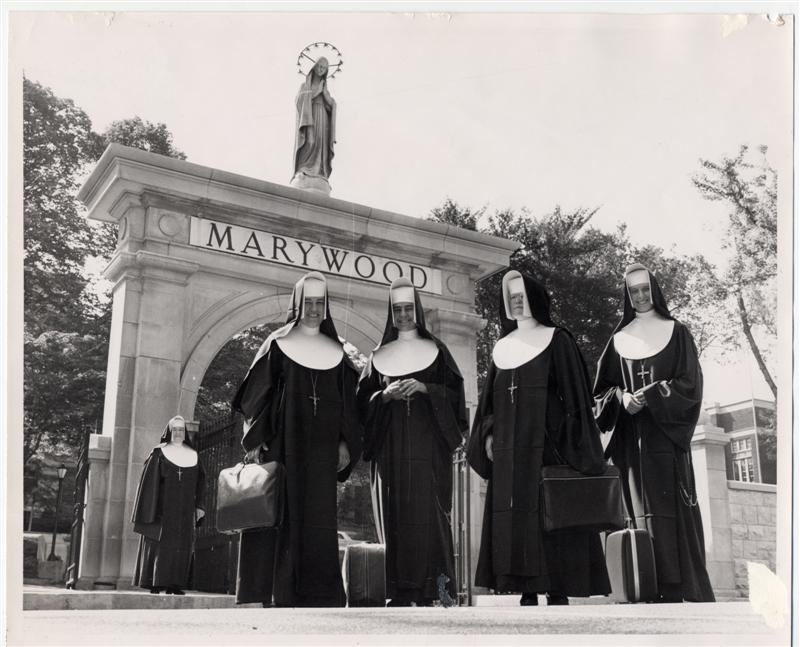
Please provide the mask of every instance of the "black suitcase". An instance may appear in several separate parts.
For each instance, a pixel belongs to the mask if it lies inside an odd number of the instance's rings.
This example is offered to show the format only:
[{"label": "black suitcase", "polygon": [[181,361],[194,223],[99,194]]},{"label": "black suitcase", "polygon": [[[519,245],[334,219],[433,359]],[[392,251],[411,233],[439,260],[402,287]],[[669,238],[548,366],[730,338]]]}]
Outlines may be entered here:
[{"label": "black suitcase", "polygon": [[385,606],[386,602],[385,569],[385,544],[375,544],[363,543],[349,545],[345,549],[342,567],[342,574],[349,607]]},{"label": "black suitcase", "polygon": [[651,537],[646,530],[628,529],[608,534],[606,542],[606,563],[612,590],[612,598],[618,602],[643,602],[656,600],[658,593],[655,561]]}]

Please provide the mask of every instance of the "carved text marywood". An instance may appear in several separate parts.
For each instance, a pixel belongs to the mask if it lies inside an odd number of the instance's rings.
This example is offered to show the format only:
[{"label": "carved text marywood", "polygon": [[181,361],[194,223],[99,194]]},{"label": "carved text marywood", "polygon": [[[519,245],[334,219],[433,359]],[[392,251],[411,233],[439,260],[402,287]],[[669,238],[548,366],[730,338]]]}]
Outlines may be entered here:
[{"label": "carved text marywood", "polygon": [[441,295],[441,271],[431,268],[361,252],[357,252],[310,241],[298,239],[197,217],[191,217],[190,244],[197,246],[317,271],[379,283],[388,284],[397,277],[404,276],[409,278],[419,290]]}]

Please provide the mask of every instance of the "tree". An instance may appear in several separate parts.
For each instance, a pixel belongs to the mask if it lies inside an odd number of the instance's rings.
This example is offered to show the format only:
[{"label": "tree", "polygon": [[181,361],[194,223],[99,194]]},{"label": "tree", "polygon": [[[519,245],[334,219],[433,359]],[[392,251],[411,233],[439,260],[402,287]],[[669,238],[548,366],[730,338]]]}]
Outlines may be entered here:
[{"label": "tree", "polygon": [[24,77],[23,94],[24,255],[25,330],[34,337],[47,330],[77,330],[91,297],[84,292],[83,264],[96,250],[91,229],[79,212],[75,198],[78,188],[78,176],[96,147],[89,117],[70,100],[57,98],[50,90]]},{"label": "tree", "polygon": [[430,213],[428,219],[474,231],[478,231],[478,222],[485,214],[485,207],[473,212],[470,208],[463,208],[449,198],[447,198],[441,207],[435,207]]},{"label": "tree", "polygon": [[172,146],[172,137],[164,124],[153,125],[136,118],[115,123],[102,136],[93,132],[90,117],[70,100],[57,97],[50,89],[24,77],[23,81],[24,275],[24,456],[26,496],[36,494],[27,485],[41,483],[43,456],[56,454],[76,461],[85,428],[97,429],[101,424],[110,321],[110,303],[95,293],[85,269],[86,261],[93,256],[109,257],[117,243],[114,227],[88,222],[75,196],[88,165],[98,158],[106,144],[126,136],[124,143],[184,158],[183,154]]},{"label": "tree", "polygon": [[730,297],[733,312],[748,346],[773,394],[777,399],[777,386],[767,366],[766,349],[757,342],[756,335],[759,329],[774,339],[776,332],[775,322],[776,302],[777,252],[777,172],[767,163],[767,146],[759,147],[760,159],[752,162],[748,145],[742,145],[735,157],[723,156],[720,162],[700,159],[702,170],[692,177],[692,182],[706,200],[726,202],[730,208],[728,228],[723,243],[733,254],[722,282]]},{"label": "tree", "polygon": [[112,122],[110,126],[104,131],[100,137],[104,149],[113,142],[178,159],[185,160],[187,156],[173,145],[173,137],[166,124],[162,123],[154,124],[135,115],[135,117]]},{"label": "tree", "polygon": [[48,331],[35,338],[26,337],[24,371],[24,424],[26,432],[24,438],[24,460],[26,464],[42,449],[78,448],[86,426],[97,428],[102,417],[103,400],[101,396],[105,372],[107,340],[94,335],[81,335],[75,332]]}]

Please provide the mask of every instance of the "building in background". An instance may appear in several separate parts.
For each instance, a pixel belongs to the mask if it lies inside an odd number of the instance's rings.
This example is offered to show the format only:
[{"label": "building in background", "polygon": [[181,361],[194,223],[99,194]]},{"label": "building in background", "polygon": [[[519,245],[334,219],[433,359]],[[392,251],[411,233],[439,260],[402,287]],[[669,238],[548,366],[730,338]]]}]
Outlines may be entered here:
[{"label": "building in background", "polygon": [[742,401],[723,405],[717,403],[705,409],[712,424],[724,430],[730,437],[730,442],[726,450],[726,470],[728,480],[743,482],[776,484],[776,445],[775,422],[775,402],[754,398]]}]

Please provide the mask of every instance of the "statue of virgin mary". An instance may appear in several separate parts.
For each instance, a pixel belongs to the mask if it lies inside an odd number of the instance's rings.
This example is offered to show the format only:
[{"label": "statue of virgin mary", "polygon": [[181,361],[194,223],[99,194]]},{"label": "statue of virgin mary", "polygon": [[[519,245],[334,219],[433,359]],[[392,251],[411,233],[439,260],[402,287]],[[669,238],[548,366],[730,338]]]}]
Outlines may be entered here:
[{"label": "statue of virgin mary", "polygon": [[331,173],[332,159],[334,155],[336,103],[327,90],[328,60],[322,56],[315,63],[300,88],[296,98],[297,119],[294,162],[294,174],[291,184],[299,188],[314,189],[329,194],[331,189],[328,180]]}]

